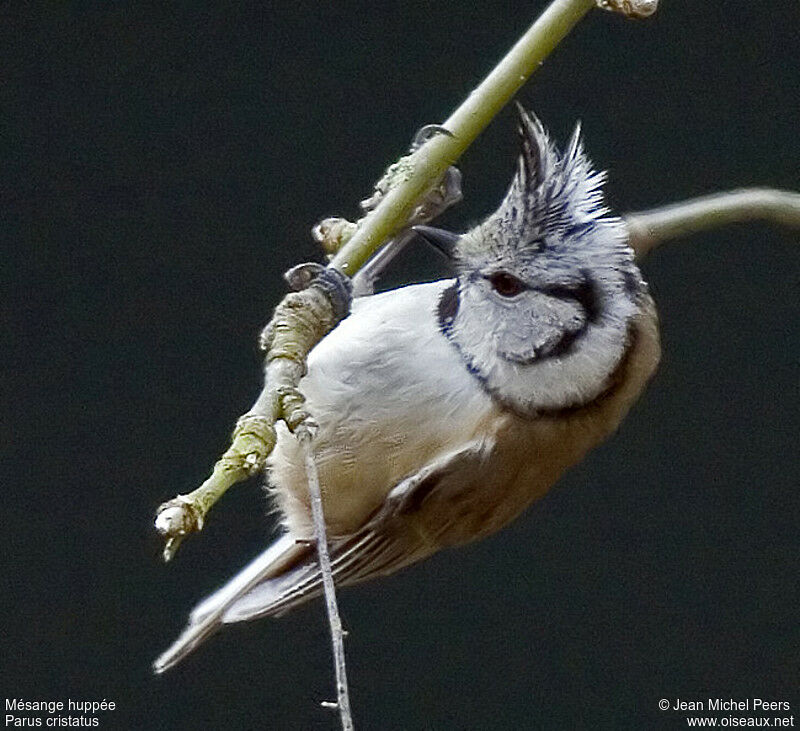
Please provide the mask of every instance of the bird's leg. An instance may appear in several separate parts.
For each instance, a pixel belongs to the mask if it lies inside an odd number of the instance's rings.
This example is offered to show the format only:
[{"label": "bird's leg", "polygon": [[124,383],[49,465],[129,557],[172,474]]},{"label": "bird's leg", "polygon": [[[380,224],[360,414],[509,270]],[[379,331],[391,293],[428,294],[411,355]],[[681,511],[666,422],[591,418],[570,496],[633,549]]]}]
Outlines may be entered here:
[{"label": "bird's leg", "polygon": [[[409,153],[388,167],[380,179],[375,183],[372,195],[359,203],[366,215],[374,210],[391,190],[404,181],[413,170],[412,155],[423,147],[425,143],[437,135],[453,136],[450,131],[440,125],[426,125],[416,133],[409,149]],[[462,199],[460,170],[451,165],[438,180],[433,181],[416,205],[406,224],[408,226],[425,223],[438,216],[445,210]]]},{"label": "bird's leg", "polygon": [[405,229],[392,239],[375,254],[364,266],[353,279],[353,297],[360,297],[373,294],[376,282],[395,258],[416,235],[409,229]]}]

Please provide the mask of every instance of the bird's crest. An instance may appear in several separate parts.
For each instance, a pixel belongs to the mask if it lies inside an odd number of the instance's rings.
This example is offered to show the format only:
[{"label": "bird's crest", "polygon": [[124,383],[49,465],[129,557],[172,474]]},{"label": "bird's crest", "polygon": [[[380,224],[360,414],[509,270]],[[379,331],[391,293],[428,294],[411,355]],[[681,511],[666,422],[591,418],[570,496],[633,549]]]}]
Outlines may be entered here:
[{"label": "bird's crest", "polygon": [[511,239],[523,244],[554,234],[567,237],[585,227],[590,227],[609,213],[603,202],[602,187],[606,173],[596,171],[585,154],[578,124],[564,153],[559,153],[538,118],[518,104],[521,150],[514,179],[501,205],[492,218],[506,231],[512,234]]}]

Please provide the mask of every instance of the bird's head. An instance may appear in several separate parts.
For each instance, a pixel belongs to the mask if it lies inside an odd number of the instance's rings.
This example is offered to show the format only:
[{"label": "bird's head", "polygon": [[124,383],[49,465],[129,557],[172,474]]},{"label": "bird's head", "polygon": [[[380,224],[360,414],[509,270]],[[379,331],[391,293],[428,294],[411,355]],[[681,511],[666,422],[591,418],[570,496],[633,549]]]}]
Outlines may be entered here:
[{"label": "bird's head", "polygon": [[449,256],[457,273],[457,282],[442,295],[438,314],[442,330],[460,352],[470,369],[496,397],[524,415],[579,406],[597,397],[626,352],[629,324],[646,292],[620,220],[609,215],[602,198],[603,173],[595,171],[584,152],[578,127],[562,155],[554,146],[538,119],[519,107],[521,150],[514,179],[498,211],[461,236],[429,227],[416,226],[415,230]]}]

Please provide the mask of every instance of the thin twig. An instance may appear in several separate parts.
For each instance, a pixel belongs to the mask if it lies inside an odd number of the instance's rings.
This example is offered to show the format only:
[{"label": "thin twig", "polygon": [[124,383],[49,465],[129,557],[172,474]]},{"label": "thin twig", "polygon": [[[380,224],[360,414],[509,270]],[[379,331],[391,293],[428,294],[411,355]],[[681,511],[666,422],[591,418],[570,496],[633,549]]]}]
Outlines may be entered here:
[{"label": "thin twig", "polygon": [[[351,714],[343,639],[345,634],[341,622],[337,602],[328,547],[326,528],[318,473],[313,453],[310,433],[306,430],[301,430],[297,436],[304,453],[305,467],[307,478],[319,560],[334,657],[337,693],[337,700],[335,706],[339,711],[343,731],[353,731],[354,727]],[[324,703],[328,708],[335,704]]]},{"label": "thin twig", "polygon": [[728,224],[756,220],[762,220],[800,229],[800,193],[764,188],[754,188],[717,193],[661,207],[647,211],[627,214],[623,218],[629,231],[629,243],[640,258],[664,241]]}]

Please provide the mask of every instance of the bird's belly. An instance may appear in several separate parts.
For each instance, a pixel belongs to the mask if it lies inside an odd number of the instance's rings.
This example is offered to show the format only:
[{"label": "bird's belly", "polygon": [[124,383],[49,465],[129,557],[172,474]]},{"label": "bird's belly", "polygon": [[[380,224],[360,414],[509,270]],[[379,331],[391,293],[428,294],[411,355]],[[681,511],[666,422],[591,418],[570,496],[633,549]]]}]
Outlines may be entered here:
[{"label": "bird's belly", "polygon": [[[319,470],[326,518],[331,535],[346,535],[361,526],[382,503],[395,485],[441,455],[457,449],[472,440],[491,433],[503,415],[462,362],[457,352],[438,329],[435,310],[440,292],[448,282],[434,282],[371,297],[325,339],[311,354],[308,374],[299,385],[320,428],[315,439],[315,455]],[[312,534],[306,477],[302,457],[295,441],[283,426],[278,432],[278,442],[269,463],[272,491],[286,527],[298,537]]]}]

